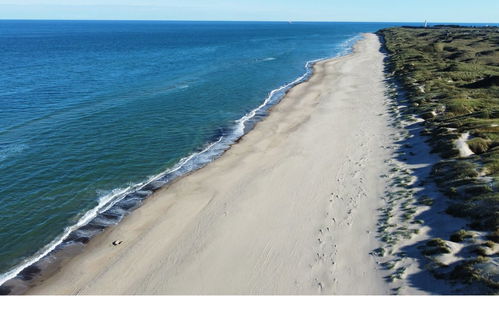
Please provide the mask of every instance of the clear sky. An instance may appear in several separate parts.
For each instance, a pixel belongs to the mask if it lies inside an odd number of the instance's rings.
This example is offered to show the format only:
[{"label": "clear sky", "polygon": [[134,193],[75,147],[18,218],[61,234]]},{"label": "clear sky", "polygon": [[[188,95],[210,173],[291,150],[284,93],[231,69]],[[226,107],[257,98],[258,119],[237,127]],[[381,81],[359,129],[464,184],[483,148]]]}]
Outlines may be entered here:
[{"label": "clear sky", "polygon": [[499,23],[499,0],[141,0],[0,0],[0,19],[133,19],[156,20],[264,20],[323,21],[372,21],[395,22],[421,22],[425,20],[432,22],[452,22]]}]

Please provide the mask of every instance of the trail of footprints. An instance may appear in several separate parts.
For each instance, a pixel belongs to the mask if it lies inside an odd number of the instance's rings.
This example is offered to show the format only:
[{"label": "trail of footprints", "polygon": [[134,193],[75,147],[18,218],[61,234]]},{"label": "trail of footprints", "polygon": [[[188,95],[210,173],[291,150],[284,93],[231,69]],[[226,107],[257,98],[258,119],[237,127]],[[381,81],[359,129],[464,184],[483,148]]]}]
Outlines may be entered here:
[{"label": "trail of footprints", "polygon": [[[366,145],[362,144],[356,155],[347,157],[336,177],[335,187],[335,191],[329,194],[328,199],[328,210],[326,213],[326,221],[323,226],[317,229],[316,246],[314,261],[311,267],[315,274],[314,281],[319,293],[329,292],[334,292],[334,287],[339,283],[335,276],[336,258],[338,251],[338,247],[335,241],[335,235],[341,235],[343,230],[347,230],[352,226],[354,214],[358,206],[360,200],[367,195],[363,187],[364,180],[363,173],[367,157],[366,149]],[[344,195],[346,185],[351,189],[353,187],[355,192],[354,195]],[[326,287],[329,282],[332,287]]]},{"label": "trail of footprints", "polygon": [[[336,256],[339,252],[334,240],[334,235],[342,235],[342,231],[347,230],[352,226],[355,213],[360,201],[368,196],[362,186],[365,179],[363,175],[369,149],[366,144],[361,144],[356,153],[347,158],[337,175],[335,185],[336,190],[328,196],[328,210],[326,214],[326,224],[317,230],[316,252],[314,257],[315,262],[311,267],[316,274],[314,280],[319,293],[334,293],[334,287],[339,284],[335,276]],[[373,257],[379,258],[379,265],[390,273],[384,278],[392,284],[392,292],[396,295],[403,285],[396,282],[403,280],[408,263],[406,256],[402,253],[398,252],[395,244],[401,240],[408,239],[413,235],[418,233],[421,223],[414,218],[414,191],[411,186],[415,178],[410,170],[397,160],[391,159],[387,161],[392,171],[385,176],[390,185],[386,193],[386,207],[380,211],[377,236],[381,243],[382,247],[372,252]],[[412,120],[401,113],[405,105],[399,105],[394,100],[396,88],[392,88],[386,104],[389,109],[393,127],[397,128],[397,133],[391,134],[394,144],[411,136],[404,128],[406,120]],[[355,190],[355,195],[344,195],[346,185]],[[394,209],[401,211],[402,219],[394,218],[393,213]],[[400,153],[395,146],[385,146],[384,148],[393,150],[395,154]],[[331,283],[332,287],[327,287],[327,283]]]}]

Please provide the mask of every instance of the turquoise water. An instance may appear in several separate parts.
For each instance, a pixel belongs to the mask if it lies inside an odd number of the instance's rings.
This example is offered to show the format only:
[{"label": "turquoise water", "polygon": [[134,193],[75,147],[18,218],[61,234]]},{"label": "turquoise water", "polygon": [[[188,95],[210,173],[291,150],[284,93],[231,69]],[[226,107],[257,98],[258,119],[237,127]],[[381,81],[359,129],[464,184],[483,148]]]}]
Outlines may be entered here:
[{"label": "turquoise water", "polygon": [[203,165],[215,158],[266,113],[267,108],[278,101],[289,87],[310,75],[310,61],[344,54],[361,32],[373,32],[392,23],[292,23],[210,22],[119,22],[93,21],[0,21],[0,264],[0,284],[51,251],[56,246],[86,243],[90,237],[107,226],[113,225],[156,189],[173,178]]}]

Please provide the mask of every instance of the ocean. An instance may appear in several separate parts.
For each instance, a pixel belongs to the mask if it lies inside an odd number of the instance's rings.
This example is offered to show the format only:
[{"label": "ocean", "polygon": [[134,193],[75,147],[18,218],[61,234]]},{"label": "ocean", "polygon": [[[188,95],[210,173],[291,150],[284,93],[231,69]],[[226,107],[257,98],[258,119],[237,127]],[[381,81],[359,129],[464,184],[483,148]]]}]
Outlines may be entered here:
[{"label": "ocean", "polygon": [[332,23],[101,21],[6,21],[0,22],[0,285],[9,279],[28,281],[67,247],[82,246],[93,236],[107,227],[116,225],[129,212],[140,205],[146,197],[175,178],[205,165],[216,158],[267,113],[268,109],[280,99],[289,88],[309,77],[314,60],[347,54],[362,32],[373,32],[394,23]]}]

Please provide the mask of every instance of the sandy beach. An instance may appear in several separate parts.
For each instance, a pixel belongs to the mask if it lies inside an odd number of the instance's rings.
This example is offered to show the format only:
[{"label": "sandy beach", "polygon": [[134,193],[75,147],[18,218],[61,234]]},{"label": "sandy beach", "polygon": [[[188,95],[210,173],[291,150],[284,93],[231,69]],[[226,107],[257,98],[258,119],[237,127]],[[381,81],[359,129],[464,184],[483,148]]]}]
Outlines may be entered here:
[{"label": "sandy beach", "polygon": [[[385,147],[392,143],[386,107],[383,61],[378,36],[366,33],[350,55],[317,63],[310,80],[293,88],[271,113],[218,160],[157,192],[121,223],[90,242],[83,253],[66,263],[62,269],[39,285],[31,289],[27,294],[390,294],[390,289],[370,252],[379,246],[376,240],[377,216],[386,184],[381,175],[389,170],[385,162],[391,155]],[[112,246],[115,240],[124,241],[119,246]]]}]

